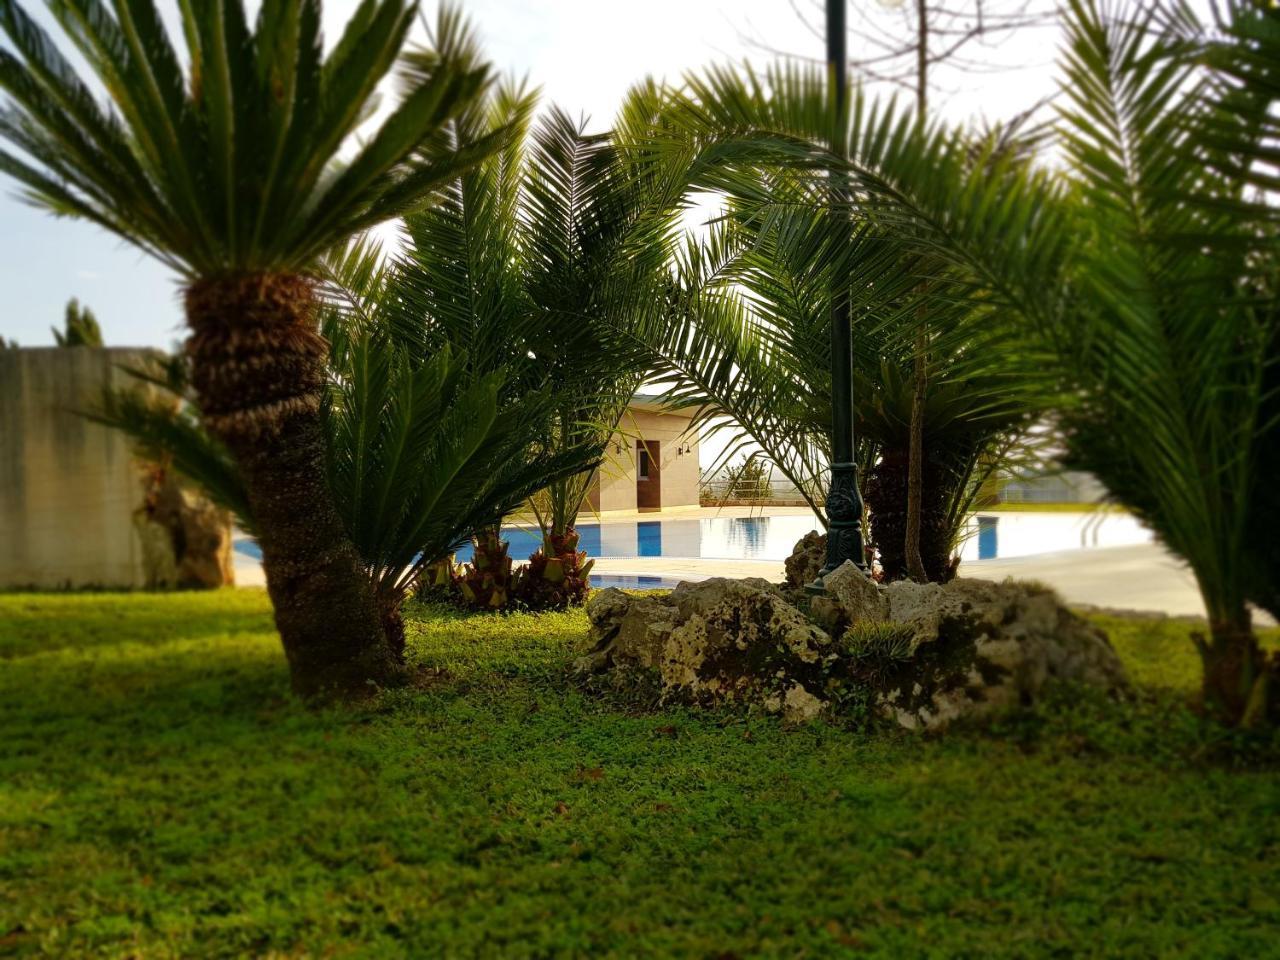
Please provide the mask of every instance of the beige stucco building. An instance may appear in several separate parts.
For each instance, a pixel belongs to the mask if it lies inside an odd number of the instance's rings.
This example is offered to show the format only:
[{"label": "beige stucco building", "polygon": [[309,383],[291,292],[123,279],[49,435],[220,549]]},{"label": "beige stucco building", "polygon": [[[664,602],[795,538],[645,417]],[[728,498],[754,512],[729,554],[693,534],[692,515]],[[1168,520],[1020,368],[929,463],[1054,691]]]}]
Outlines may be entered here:
[{"label": "beige stucco building", "polygon": [[699,502],[699,445],[696,431],[691,430],[691,417],[688,413],[666,410],[652,395],[638,394],[633,400],[608,448],[609,461],[598,470],[588,501],[589,510],[602,514],[623,511],[657,512],[678,507],[696,507]]}]

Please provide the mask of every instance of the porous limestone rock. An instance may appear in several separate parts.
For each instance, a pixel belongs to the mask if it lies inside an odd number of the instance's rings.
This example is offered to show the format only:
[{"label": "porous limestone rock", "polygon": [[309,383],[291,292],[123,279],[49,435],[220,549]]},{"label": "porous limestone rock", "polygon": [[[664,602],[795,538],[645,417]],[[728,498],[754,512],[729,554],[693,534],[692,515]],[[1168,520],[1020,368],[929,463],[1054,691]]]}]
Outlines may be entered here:
[{"label": "porous limestone rock", "polygon": [[1125,671],[1104,632],[1067,609],[1052,591],[1032,584],[959,579],[944,585],[898,581],[881,589],[888,602],[888,619],[911,631],[910,653],[886,671],[875,697],[880,712],[907,728],[940,729],[960,718],[975,717],[1037,702],[1051,682],[1081,683],[1114,692],[1127,686]]},{"label": "porous limestone rock", "polygon": [[707,704],[734,702],[756,703],[795,722],[813,719],[827,706],[820,696],[827,669],[837,657],[830,637],[785,600],[775,586],[761,579],[736,580],[716,578],[698,583],[681,582],[668,596],[631,595],[615,589],[599,590],[586,605],[594,647],[579,663],[579,670],[594,672],[607,669],[627,674],[646,672],[657,675],[663,699]]},{"label": "porous limestone rock", "polygon": [[850,622],[865,621],[883,621],[891,619],[888,596],[878,583],[861,570],[851,561],[846,560],[843,564],[825,577],[823,586],[826,596],[840,607]]},{"label": "porous limestone rock", "polygon": [[627,594],[613,588],[597,592],[587,607],[594,647],[579,665],[585,672],[609,671],[617,678],[645,676],[656,682],[662,699],[704,704],[753,703],[796,723],[839,712],[842,704],[861,703],[908,729],[940,730],[956,720],[1035,703],[1055,680],[1079,683],[1114,691],[1127,686],[1124,670],[1102,631],[1066,609],[1052,592],[1032,584],[957,579],[945,585],[900,582],[881,587],[849,564],[828,576],[826,602],[833,631],[824,631],[785,599],[780,589],[762,580],[714,580],[681,584],[668,596]]},{"label": "porous limestone rock", "polygon": [[592,640],[595,641],[592,651],[578,663],[579,670],[594,671],[614,666],[657,670],[666,643],[677,624],[677,611],[665,598],[651,593],[629,594],[615,588],[594,591],[586,607]]},{"label": "porous limestone rock", "polygon": [[813,582],[826,562],[827,536],[815,530],[807,533],[796,543],[790,556],[785,559],[784,564],[786,579],[786,586],[798,590]]}]

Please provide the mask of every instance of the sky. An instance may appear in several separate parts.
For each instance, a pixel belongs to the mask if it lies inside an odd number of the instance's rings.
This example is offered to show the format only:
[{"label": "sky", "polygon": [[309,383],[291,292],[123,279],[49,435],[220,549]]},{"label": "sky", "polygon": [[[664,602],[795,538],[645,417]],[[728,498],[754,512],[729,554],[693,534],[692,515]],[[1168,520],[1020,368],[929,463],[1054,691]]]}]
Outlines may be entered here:
[{"label": "sky", "polygon": [[[488,0],[463,0],[462,8],[476,26],[489,58],[500,71],[529,79],[543,90],[543,100],[589,116],[593,127],[605,128],[628,87],[647,75],[676,80],[687,71],[713,63],[750,61],[762,65],[775,57],[766,47],[815,58],[825,55],[821,40],[805,22],[820,23],[820,10],[814,0]],[[0,178],[0,335],[26,346],[52,345],[51,325],[60,324],[66,301],[74,296],[95,311],[109,346],[170,346],[183,335],[177,279],[166,269],[103,230],[82,222],[55,218],[20,201],[13,182]],[[1057,42],[1056,30],[1040,28],[1007,35],[997,46],[974,50],[974,58],[1001,68],[1000,73],[939,74],[936,107],[957,123],[982,115],[995,118],[1013,116],[1055,90],[1052,55]],[[905,13],[889,3],[871,3],[876,24],[856,24],[870,35],[901,32]],[[324,28],[328,42],[334,41],[358,0],[324,0]],[[57,37],[57,28],[39,3],[24,0],[25,6]],[[874,50],[855,36],[850,39],[851,58]],[[158,0],[176,32],[174,0]],[[429,15],[434,9],[434,0],[423,3]],[[975,0],[952,0],[963,7]],[[988,0],[997,4],[1022,0]]]}]

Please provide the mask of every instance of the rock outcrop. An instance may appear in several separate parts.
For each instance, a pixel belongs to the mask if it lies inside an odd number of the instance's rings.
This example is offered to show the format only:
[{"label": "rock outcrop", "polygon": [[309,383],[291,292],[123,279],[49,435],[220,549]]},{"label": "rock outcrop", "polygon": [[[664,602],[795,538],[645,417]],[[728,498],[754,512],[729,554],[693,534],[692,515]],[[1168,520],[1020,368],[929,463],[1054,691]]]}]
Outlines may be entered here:
[{"label": "rock outcrop", "polygon": [[874,622],[891,620],[890,602],[886,591],[881,585],[864,574],[851,562],[847,562],[824,578],[824,595],[813,599],[814,610],[821,616],[823,611],[828,611],[823,618],[828,621],[831,629],[838,633],[851,624],[869,621]]},{"label": "rock outcrop", "polygon": [[815,530],[806,534],[796,543],[791,554],[784,562],[787,588],[799,590],[815,580],[826,561],[827,536]]},{"label": "rock outcrop", "polygon": [[668,596],[630,595],[616,589],[600,590],[587,605],[594,648],[578,665],[585,671],[614,670],[626,674],[646,673],[657,676],[664,699],[709,705],[736,702],[757,703],[796,722],[816,717],[825,705],[822,696],[827,670],[836,659],[831,638],[786,601],[776,587],[761,579],[736,580],[717,578],[697,583],[683,582]]},{"label": "rock outcrop", "polygon": [[958,580],[945,585],[900,582],[881,587],[849,564],[827,577],[827,594],[815,604],[815,618],[829,628],[824,630],[788,601],[778,588],[762,580],[714,580],[680,584],[670,595],[629,594],[613,589],[599,591],[587,606],[594,648],[578,665],[585,672],[608,671],[621,680],[643,677],[656,683],[663,700],[713,705],[731,703],[757,705],[792,722],[804,722],[858,704],[909,729],[939,730],[958,720],[1037,702],[1052,681],[1075,682],[1115,691],[1127,685],[1123,668],[1102,631],[1065,609],[1052,592],[1029,584]]},{"label": "rock outcrop", "polygon": [[876,692],[877,710],[907,728],[939,729],[960,718],[973,717],[1037,702],[1052,682],[1079,683],[1114,692],[1128,686],[1124,668],[1102,630],[1068,610],[1051,590],[1025,583],[958,579],[944,585],[898,581],[881,590],[888,602],[888,621],[910,631],[910,651],[883,679]]}]

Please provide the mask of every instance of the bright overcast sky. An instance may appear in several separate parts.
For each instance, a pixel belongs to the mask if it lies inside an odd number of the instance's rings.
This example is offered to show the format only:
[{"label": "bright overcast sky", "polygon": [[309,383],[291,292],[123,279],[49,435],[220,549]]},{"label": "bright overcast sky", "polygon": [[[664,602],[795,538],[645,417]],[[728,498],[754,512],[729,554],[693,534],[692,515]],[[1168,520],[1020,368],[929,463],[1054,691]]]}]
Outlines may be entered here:
[{"label": "bright overcast sky", "polygon": [[[684,72],[714,62],[750,60],[761,64],[771,58],[761,44],[816,58],[824,55],[822,45],[796,13],[802,9],[816,22],[820,11],[808,0],[728,0],[467,0],[462,6],[478,28],[489,56],[498,69],[524,76],[543,88],[544,98],[593,117],[593,126],[604,127],[628,86],[646,75],[676,79]],[[15,199],[13,182],[0,179],[0,288],[4,290],[0,334],[27,346],[52,344],[51,325],[60,324],[65,302],[74,295],[94,310],[111,346],[167,346],[183,334],[175,280],[166,270],[114,238],[85,223],[56,219]],[[971,48],[974,57],[1009,70],[965,76],[939,75],[941,91],[934,94],[938,109],[957,122],[983,115],[996,119],[1018,114],[1055,90],[1055,77],[1051,62],[1058,39],[1056,30],[1039,28],[1006,37],[997,48]],[[356,0],[324,0],[326,36],[331,42],[356,4]],[[900,14],[889,3],[878,9],[886,29],[896,29]],[[52,20],[31,0],[20,0],[48,26]],[[857,39],[850,38],[850,57],[862,56]]]}]

